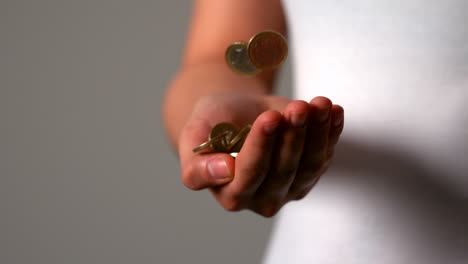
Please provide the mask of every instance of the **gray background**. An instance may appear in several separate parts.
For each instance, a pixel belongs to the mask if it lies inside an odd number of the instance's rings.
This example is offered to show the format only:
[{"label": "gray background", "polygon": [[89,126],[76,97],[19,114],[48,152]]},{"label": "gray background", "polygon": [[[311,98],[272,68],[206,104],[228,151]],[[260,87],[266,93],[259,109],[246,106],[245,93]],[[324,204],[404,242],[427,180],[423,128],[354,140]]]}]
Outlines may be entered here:
[{"label": "gray background", "polygon": [[[184,42],[192,1],[92,0],[71,1],[57,0],[0,0],[0,263],[10,264],[17,263],[113,263],[259,263],[273,222],[248,212],[234,213],[225,212],[211,197],[207,191],[195,192],[187,190],[180,181],[176,155],[167,143],[161,123],[161,106],[164,90],[177,68]],[[287,94],[289,85],[289,67],[280,78],[280,94]]]}]

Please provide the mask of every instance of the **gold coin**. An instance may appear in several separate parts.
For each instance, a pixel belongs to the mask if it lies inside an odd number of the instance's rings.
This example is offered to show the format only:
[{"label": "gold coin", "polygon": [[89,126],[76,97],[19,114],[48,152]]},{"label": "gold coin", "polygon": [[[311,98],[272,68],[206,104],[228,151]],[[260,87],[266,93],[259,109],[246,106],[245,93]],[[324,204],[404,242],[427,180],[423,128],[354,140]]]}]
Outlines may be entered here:
[{"label": "gold coin", "polygon": [[235,42],[228,46],[225,53],[225,59],[228,66],[235,72],[242,75],[251,77],[256,75],[262,72],[254,66],[251,62],[247,53],[247,43],[239,41],[240,42]]},{"label": "gold coin", "polygon": [[204,149],[208,147],[212,146],[212,144],[223,140],[226,135],[230,133],[227,131],[224,133],[220,134],[215,137],[214,137],[203,143],[199,146],[193,149],[192,151],[195,153]]},{"label": "gold coin", "polygon": [[230,141],[230,143],[228,147],[228,151],[233,152],[240,152],[241,149],[250,131],[251,127],[251,125],[249,125],[245,127]]},{"label": "gold coin", "polygon": [[284,61],[287,57],[288,51],[288,46],[286,40],[280,33],[273,31],[262,31],[257,34],[250,39],[247,49],[249,58],[253,65],[259,69],[264,70],[271,70],[276,68],[280,66]]},{"label": "gold coin", "polygon": [[214,142],[211,144],[213,149],[214,150],[218,152],[228,152],[227,148],[234,135],[238,134],[238,133],[240,129],[236,125],[229,123],[220,123],[215,126],[212,129],[209,136],[210,139],[218,137],[219,135],[223,135],[222,140]]}]

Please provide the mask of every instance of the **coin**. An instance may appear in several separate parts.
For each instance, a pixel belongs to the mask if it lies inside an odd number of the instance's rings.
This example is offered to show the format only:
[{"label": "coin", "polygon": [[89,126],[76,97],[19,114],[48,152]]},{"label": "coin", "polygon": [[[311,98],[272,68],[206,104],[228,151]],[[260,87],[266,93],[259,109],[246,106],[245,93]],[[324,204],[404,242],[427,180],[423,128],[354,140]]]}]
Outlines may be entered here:
[{"label": "coin", "polygon": [[245,127],[237,133],[229,143],[227,150],[233,152],[240,152],[241,149],[244,143],[251,128],[251,125],[249,125]]},{"label": "coin", "polygon": [[237,41],[239,42],[234,42],[227,47],[225,54],[225,59],[228,66],[235,72],[242,75],[251,77],[259,74],[262,70],[257,69],[251,62],[247,53],[247,42]]},{"label": "coin", "polygon": [[282,64],[286,58],[288,53],[288,48],[286,40],[280,33],[273,31],[262,31],[253,36],[248,43],[247,50],[248,56],[252,64],[259,69],[264,70],[271,70],[276,68]]},{"label": "coin", "polygon": [[210,133],[209,138],[210,139],[216,138],[220,135],[224,135],[222,140],[214,142],[211,144],[213,149],[214,150],[218,152],[228,152],[227,148],[234,135],[237,135],[239,131],[239,127],[233,124],[229,123],[219,123],[213,127]]},{"label": "coin", "polygon": [[193,149],[192,151],[195,153],[204,149],[211,146],[215,143],[223,140],[228,133],[229,135],[229,131],[225,131],[225,132],[218,135],[201,144],[201,145]]}]

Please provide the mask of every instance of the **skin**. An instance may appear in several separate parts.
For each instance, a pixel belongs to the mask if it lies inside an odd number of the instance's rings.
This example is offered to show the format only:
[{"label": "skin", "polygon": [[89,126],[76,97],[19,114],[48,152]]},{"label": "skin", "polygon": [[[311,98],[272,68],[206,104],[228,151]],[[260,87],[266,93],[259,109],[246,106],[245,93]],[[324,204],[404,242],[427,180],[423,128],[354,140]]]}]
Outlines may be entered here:
[{"label": "skin", "polygon": [[[308,102],[280,97],[272,95],[275,72],[267,72],[253,78],[242,77],[232,72],[224,61],[225,48],[232,42],[238,40],[247,40],[257,32],[267,29],[271,29],[286,34],[286,26],[282,8],[279,0],[196,0],[194,4],[194,9],[185,52],[180,69],[168,89],[164,103],[164,117],[167,133],[178,152],[180,160],[182,181],[189,188],[194,190],[209,189],[221,206],[230,211],[237,211],[247,209],[266,217],[274,216],[286,202],[302,199],[312,188],[331,163],[334,148],[343,129],[344,109],[326,97],[317,97]],[[219,122],[231,122],[241,126],[252,123],[252,128],[239,155],[235,159],[228,154],[218,153],[201,154],[192,152],[193,148],[206,141],[211,128]],[[264,12],[267,5],[269,12]]]}]

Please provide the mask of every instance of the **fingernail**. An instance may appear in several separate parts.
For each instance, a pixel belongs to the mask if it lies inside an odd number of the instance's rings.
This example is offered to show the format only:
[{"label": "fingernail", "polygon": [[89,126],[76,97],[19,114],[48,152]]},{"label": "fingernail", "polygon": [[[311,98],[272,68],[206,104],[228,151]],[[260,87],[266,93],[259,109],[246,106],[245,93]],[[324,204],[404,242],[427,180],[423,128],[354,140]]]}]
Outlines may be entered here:
[{"label": "fingernail", "polygon": [[329,108],[325,108],[323,109],[319,109],[318,112],[318,117],[320,123],[324,122],[329,118],[329,114],[330,110]]},{"label": "fingernail", "polygon": [[291,112],[291,122],[294,126],[299,127],[303,126],[305,124],[306,118],[306,112]]},{"label": "fingernail", "polygon": [[278,122],[272,122],[274,123],[270,123],[264,124],[264,127],[263,127],[266,134],[270,135],[274,134],[274,133],[276,130],[279,124]]},{"label": "fingernail", "polygon": [[215,180],[220,181],[224,181],[232,178],[230,171],[228,168],[226,161],[223,159],[214,159],[209,161],[207,166],[209,173]]},{"label": "fingernail", "polygon": [[342,124],[344,118],[343,115],[339,115],[335,117],[335,119],[333,123],[334,126],[338,126]]}]

